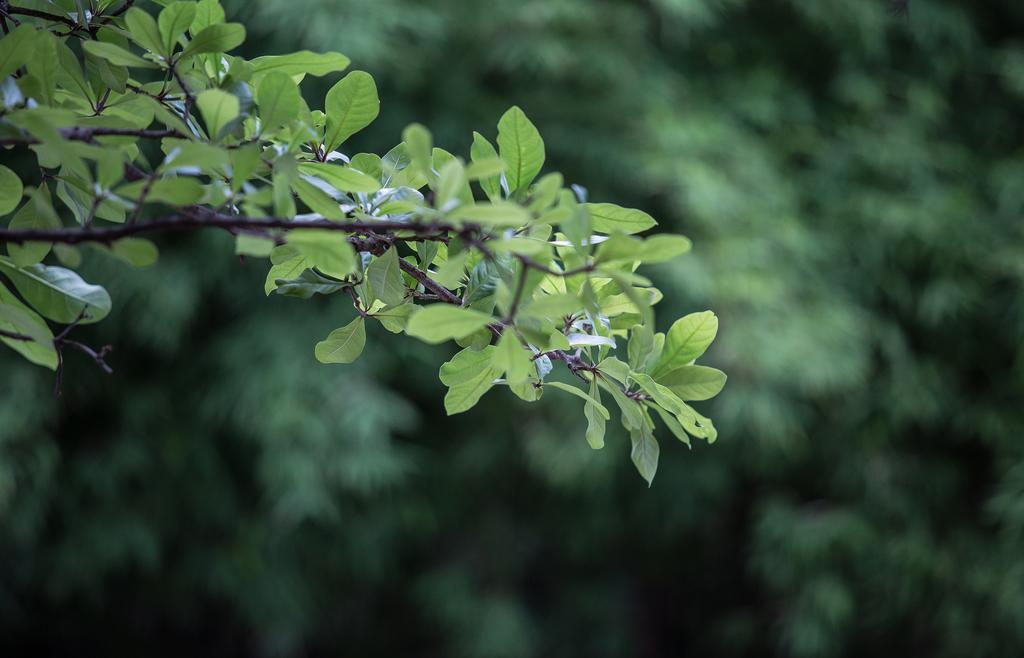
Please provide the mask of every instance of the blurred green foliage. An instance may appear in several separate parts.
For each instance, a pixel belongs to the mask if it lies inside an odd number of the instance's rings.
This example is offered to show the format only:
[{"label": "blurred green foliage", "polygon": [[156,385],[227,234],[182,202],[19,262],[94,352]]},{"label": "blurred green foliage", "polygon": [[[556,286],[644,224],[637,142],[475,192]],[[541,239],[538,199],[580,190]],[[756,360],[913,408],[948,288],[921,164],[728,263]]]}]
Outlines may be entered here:
[{"label": "blurred green foliage", "polygon": [[711,359],[730,373],[729,385],[711,408],[721,434],[716,446],[666,452],[651,491],[630,473],[627,436],[613,434],[600,453],[587,448],[581,415],[492,394],[468,415],[444,418],[435,366],[451,352],[371,333],[363,360],[347,367],[316,366],[309,345],[339,323],[337,304],[258,298],[263,267],[222,258],[232,245],[225,235],[166,242],[160,264],[138,276],[93,253],[84,270],[120,301],[108,322],[83,332],[94,344],[114,343],[112,378],[77,358],[66,365],[64,395],[55,399],[48,374],[0,354],[0,644],[3,654],[153,654],[578,656],[749,655],[838,656],[877,655],[1012,656],[1024,652],[1024,361],[1023,185],[1024,5],[1010,0],[913,2],[902,16],[883,0],[646,0],[535,0],[515,3],[303,0],[237,2],[228,17],[245,23],[258,54],[305,48],[342,51],[381,82],[382,117],[355,141],[379,152],[410,120],[423,122],[445,143],[467,150],[473,126],[489,126],[513,102],[524,107],[545,136],[551,165],[600,196],[652,211],[666,227],[694,238],[695,254],[657,271],[662,319],[713,306],[723,326]]}]

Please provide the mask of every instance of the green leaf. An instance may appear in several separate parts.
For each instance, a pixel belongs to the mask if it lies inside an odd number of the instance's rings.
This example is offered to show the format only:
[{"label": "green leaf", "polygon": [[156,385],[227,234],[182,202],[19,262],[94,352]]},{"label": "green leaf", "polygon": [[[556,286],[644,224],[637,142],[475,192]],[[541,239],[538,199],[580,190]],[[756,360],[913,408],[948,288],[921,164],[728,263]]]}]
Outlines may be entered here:
[{"label": "green leaf", "polygon": [[[236,96],[219,89],[209,89],[200,93],[196,98],[196,103],[204,119],[210,139],[216,141],[221,132],[238,116],[240,108],[239,100]],[[208,29],[220,26],[212,26]]]},{"label": "green leaf", "polygon": [[0,40],[0,80],[5,79],[30,60],[34,49],[32,42],[38,32],[31,24],[23,23]]},{"label": "green leaf", "polygon": [[274,253],[272,250],[271,257],[273,264],[269,270],[265,282],[265,294],[268,295],[277,289],[279,280],[292,280],[301,275],[304,270],[311,266],[310,262],[302,255],[296,254],[279,262],[274,262]]},{"label": "green leaf", "polygon": [[278,71],[270,71],[259,83],[256,95],[256,102],[260,111],[260,118],[264,128],[275,128],[289,123],[297,117],[302,101],[298,87],[288,74]]},{"label": "green leaf", "polygon": [[166,57],[169,53],[164,47],[160,30],[155,19],[147,12],[137,7],[132,7],[125,13],[124,18],[130,38],[143,48],[152,52]]},{"label": "green leaf", "polygon": [[681,424],[675,417],[657,405],[652,405],[655,410],[659,415],[666,426],[676,438],[689,447],[692,448],[690,438]]},{"label": "green leaf", "polygon": [[262,258],[269,257],[275,245],[273,240],[265,237],[243,233],[238,235],[236,239],[235,254]]},{"label": "green leaf", "polygon": [[644,421],[640,405],[637,401],[630,398],[615,384],[599,380],[602,387],[612,394],[613,398],[620,409],[622,416],[621,418],[622,424],[626,429],[632,431],[637,429],[643,425]]},{"label": "green leaf", "polygon": [[0,165],[0,215],[6,215],[15,209],[21,201],[23,194],[23,185],[20,179],[12,170],[5,166]]},{"label": "green leaf", "polygon": [[371,75],[362,71],[353,71],[348,74],[328,91],[325,102],[325,111],[327,118],[324,144],[328,151],[333,151],[352,135],[369,125],[378,115],[380,105],[376,86]]},{"label": "green leaf", "polygon": [[331,332],[326,339],[317,343],[314,351],[316,359],[322,363],[338,363],[345,364],[353,362],[361,355],[366,341],[365,322],[363,317],[358,317],[347,325]]},{"label": "green leaf", "polygon": [[324,163],[301,163],[298,168],[300,173],[313,176],[327,183],[336,189],[341,191],[355,193],[370,193],[378,191],[381,187],[380,182],[367,174],[347,166]]},{"label": "green leaf", "polygon": [[383,327],[389,332],[397,334],[403,332],[406,328],[409,316],[418,308],[414,304],[410,303],[403,303],[396,306],[390,306],[382,310],[373,312],[371,315],[380,322]]},{"label": "green leaf", "polygon": [[511,328],[506,328],[498,342],[493,354],[493,364],[496,369],[504,373],[507,380],[512,385],[524,383],[536,372],[531,357],[531,353],[520,344]]},{"label": "green leaf", "polygon": [[310,267],[315,267],[325,274],[338,278],[344,277],[352,273],[356,264],[354,251],[343,232],[321,229],[303,230],[292,230],[287,236],[288,244],[294,246],[302,256],[308,260]]},{"label": "green leaf", "polygon": [[670,389],[681,399],[685,401],[700,401],[709,399],[717,395],[723,388],[727,380],[726,374],[720,370],[710,367],[694,365],[680,367],[658,377],[658,382]]},{"label": "green leaf", "polygon": [[[473,164],[478,165],[487,161],[496,161],[502,164],[501,170],[504,171],[504,162],[499,156],[493,145],[480,133],[474,132],[470,153]],[[480,178],[479,185],[491,201],[497,200],[501,198],[500,171],[491,175],[485,175]]]},{"label": "green leaf", "polygon": [[441,380],[449,389],[444,401],[447,414],[452,415],[463,412],[473,407],[479,400],[493,385],[500,372],[492,364],[493,346],[488,346],[478,351],[468,348],[462,350],[452,359],[441,366],[439,374]]},{"label": "green leaf", "polygon": [[197,4],[194,18],[192,23],[189,28],[189,32],[193,35],[197,34],[210,25],[223,23],[225,19],[225,12],[218,0],[200,0]]},{"label": "green leaf", "polygon": [[[175,206],[183,206],[195,203],[201,199],[204,192],[201,184],[197,179],[186,177],[171,177],[154,180],[151,184],[145,198],[146,202],[157,203],[157,202]],[[142,180],[129,183],[118,188],[117,195],[138,201],[147,185],[148,181]]]},{"label": "green leaf", "polygon": [[711,310],[687,315],[674,323],[667,333],[665,343],[660,361],[651,374],[656,379],[671,371],[689,364],[704,353],[716,336],[718,328],[718,318]]},{"label": "green leaf", "polygon": [[433,138],[429,130],[421,124],[414,123],[407,126],[402,132],[403,143],[410,162],[410,168],[424,177],[428,180],[432,180],[434,176],[432,168],[432,150]]},{"label": "green leaf", "polygon": [[397,250],[391,246],[385,253],[378,257],[367,267],[366,276],[375,297],[389,306],[393,306],[403,303],[406,293],[406,288],[402,277]]},{"label": "green leaf", "polygon": [[645,239],[643,252],[641,260],[646,263],[656,263],[668,261],[689,252],[692,247],[691,241],[686,236],[661,234],[651,236]]},{"label": "green leaf", "polygon": [[600,403],[599,399],[599,395],[595,397],[593,394],[593,386],[591,390],[592,394],[588,394],[576,387],[561,382],[551,381],[544,384],[545,387],[552,387],[567,392],[576,396],[583,400],[588,405],[592,406],[597,413],[605,420],[610,419],[610,414],[605,406]]},{"label": "green leaf", "polygon": [[442,210],[459,202],[472,203],[472,193],[469,188],[465,169],[460,159],[453,158],[439,168],[439,174],[435,194],[435,207]]},{"label": "green leaf", "polygon": [[433,344],[441,343],[447,340],[463,338],[488,325],[494,319],[489,315],[481,312],[452,305],[439,303],[421,309],[410,318],[406,330],[407,334]]},{"label": "green leaf", "polygon": [[118,66],[127,66],[141,68],[157,68],[156,64],[140,57],[114,44],[96,41],[84,41],[82,44],[83,49],[91,55],[98,57]]},{"label": "green leaf", "polygon": [[447,214],[448,219],[458,222],[474,223],[488,226],[501,227],[518,227],[527,224],[530,220],[530,215],[527,210],[515,203],[503,201],[489,203],[478,203],[471,205],[462,205]]},{"label": "green leaf", "polygon": [[600,449],[604,447],[604,438],[606,430],[606,421],[610,418],[610,414],[604,406],[600,404],[600,391],[596,377],[591,380],[589,397],[594,401],[587,401],[584,406],[584,415],[588,422],[586,433],[586,439],[591,448]]},{"label": "green leaf", "polygon": [[296,178],[290,181],[291,187],[311,210],[327,219],[342,221],[346,216],[339,203],[322,190],[314,185],[301,178]]},{"label": "green leaf", "polygon": [[173,51],[178,40],[191,26],[196,14],[196,3],[191,1],[177,1],[169,4],[161,11],[158,17],[158,27],[163,40],[164,52],[169,53]]},{"label": "green leaf", "polygon": [[630,435],[632,443],[631,459],[640,474],[651,486],[657,470],[659,458],[660,448],[648,424],[642,424],[639,429],[630,431]]},{"label": "green leaf", "polygon": [[36,313],[21,302],[4,286],[0,284],[0,330],[31,337],[28,341],[0,336],[0,340],[34,364],[56,370],[58,358],[53,342],[53,334],[44,320]]},{"label": "green leaf", "polygon": [[605,233],[621,232],[627,234],[638,233],[657,225],[656,221],[648,214],[640,210],[624,208],[611,203],[586,203],[582,205],[589,213],[593,230],[598,232]]},{"label": "green leaf", "polygon": [[305,75],[320,76],[343,70],[349,66],[351,60],[344,55],[336,52],[317,53],[307,50],[304,50],[285,55],[258,57],[252,60],[254,78],[274,72],[283,73],[293,78]]},{"label": "green leaf", "polygon": [[152,266],[158,261],[159,252],[155,244],[148,240],[140,238],[123,238],[114,242],[109,249],[110,253],[117,258],[134,267],[143,268]]},{"label": "green leaf", "polygon": [[541,170],[545,159],[545,149],[543,140],[533,124],[518,106],[513,106],[501,118],[498,123],[498,136],[497,140],[501,159],[506,163],[505,176],[510,193],[527,187]]},{"label": "green leaf", "polygon": [[25,63],[30,75],[38,84],[36,100],[48,105],[55,105],[55,93],[59,68],[58,46],[59,42],[49,31],[40,31],[35,37],[34,51],[32,57]]},{"label": "green leaf", "polygon": [[[60,227],[60,221],[53,208],[49,192],[45,185],[32,193],[31,197],[13,218],[9,225],[10,229],[51,229]],[[20,267],[32,265],[41,261],[50,251],[52,244],[48,242],[27,242],[22,244],[8,243],[7,250],[15,264]]]},{"label": "green leaf", "polygon": [[208,26],[194,36],[181,54],[180,59],[203,53],[220,52],[227,52],[242,44],[246,36],[246,31],[243,25],[236,23],[222,23]]},{"label": "green leaf", "polygon": [[0,272],[7,276],[24,299],[45,318],[65,324],[75,321],[82,311],[86,311],[81,324],[100,322],[111,310],[111,300],[107,292],[100,286],[88,284],[75,272],[59,267],[46,266],[39,264],[19,269],[10,258],[0,257]]}]

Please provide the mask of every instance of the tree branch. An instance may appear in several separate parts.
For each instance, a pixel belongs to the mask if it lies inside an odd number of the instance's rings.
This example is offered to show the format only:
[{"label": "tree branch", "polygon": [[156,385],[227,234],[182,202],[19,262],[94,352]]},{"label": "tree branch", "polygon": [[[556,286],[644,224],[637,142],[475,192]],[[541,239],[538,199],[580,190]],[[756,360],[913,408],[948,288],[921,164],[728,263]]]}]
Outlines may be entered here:
[{"label": "tree branch", "polygon": [[[140,139],[160,139],[168,137],[187,139],[189,137],[176,130],[170,129],[163,130],[157,129],[129,129],[96,127],[92,128],[74,127],[61,129],[60,133],[65,139],[74,141],[93,142],[96,137],[106,137],[110,136],[133,137]],[[0,145],[32,145],[40,143],[38,139],[31,137],[6,138],[0,139]]]},{"label": "tree branch", "polygon": [[64,16],[59,15],[29,8],[11,6],[7,5],[3,10],[6,15],[21,15],[38,18],[49,21],[62,23],[72,28],[77,29],[81,27],[78,23]]},{"label": "tree branch", "polygon": [[[397,231],[411,231],[418,240],[427,237],[443,238],[441,234],[456,230],[451,226],[437,223],[419,224],[395,221],[363,222],[339,222],[327,220],[296,221],[277,217],[255,218],[208,213],[174,215],[139,223],[126,224],[113,227],[86,227],[51,229],[20,229],[0,228],[0,243],[46,242],[68,244],[78,244],[87,242],[110,243],[120,239],[148,233],[184,231],[211,228],[229,231],[264,231],[270,229],[301,230],[317,229],[367,235],[377,235]],[[390,236],[395,240],[403,240],[402,236]]]}]

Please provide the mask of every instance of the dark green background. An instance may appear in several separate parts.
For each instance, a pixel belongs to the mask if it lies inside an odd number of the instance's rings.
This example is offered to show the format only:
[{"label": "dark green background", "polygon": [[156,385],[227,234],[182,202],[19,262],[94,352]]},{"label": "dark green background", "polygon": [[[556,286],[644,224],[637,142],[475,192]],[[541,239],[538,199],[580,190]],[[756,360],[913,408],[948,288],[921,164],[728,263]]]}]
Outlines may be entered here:
[{"label": "dark green background", "polygon": [[[716,419],[720,440],[691,450],[664,435],[660,471],[649,491],[629,463],[627,438],[616,430],[601,453],[586,447],[581,404],[554,392],[534,406],[495,390],[469,413],[446,419],[436,367],[453,351],[371,330],[363,359],[351,366],[319,366],[311,346],[352,314],[341,299],[263,298],[264,263],[237,261],[227,235],[161,239],[162,262],[142,274],[90,253],[85,274],[110,289],[117,305],[109,320],[81,332],[84,340],[115,345],[112,377],[72,354],[59,400],[50,374],[0,354],[0,655],[533,656],[1016,656],[1024,653],[1024,217],[1024,2],[915,0],[905,15],[883,0],[433,1],[234,0],[228,15],[249,27],[248,56],[305,48],[342,51],[379,80],[383,112],[354,145],[380,153],[393,146],[406,122],[421,121],[453,152],[466,153],[473,128],[493,137],[496,118],[513,102],[523,107],[546,138],[549,165],[589,188],[592,198],[641,207],[696,242],[693,254],[651,272],[667,297],[658,308],[661,327],[682,314],[712,307],[722,319],[719,340],[704,361],[730,373],[725,392],[701,409]],[[304,84],[315,106],[325,88]]]}]

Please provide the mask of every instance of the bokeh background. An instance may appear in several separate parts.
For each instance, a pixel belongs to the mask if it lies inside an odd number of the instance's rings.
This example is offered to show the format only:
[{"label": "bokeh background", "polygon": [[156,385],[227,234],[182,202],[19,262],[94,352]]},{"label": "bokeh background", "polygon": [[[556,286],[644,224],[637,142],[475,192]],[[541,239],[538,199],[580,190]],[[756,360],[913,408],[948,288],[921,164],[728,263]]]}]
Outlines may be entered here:
[{"label": "bokeh background", "polygon": [[[1016,0],[813,0],[263,0],[231,0],[228,17],[247,24],[249,56],[305,49],[342,51],[379,80],[383,113],[354,145],[380,153],[393,146],[406,123],[420,120],[452,152],[467,153],[473,128],[491,136],[501,111],[515,102],[524,108],[547,140],[548,163],[600,199],[641,207],[696,242],[693,254],[651,272],[665,294],[660,323],[710,307],[721,317],[720,338],[705,360],[731,375],[724,393],[701,409],[717,420],[720,441],[691,450],[664,437],[660,471],[650,491],[633,471],[621,429],[599,453],[586,447],[581,409],[561,395],[531,406],[497,390],[464,416],[444,417],[436,368],[452,352],[371,330],[366,354],[354,366],[318,366],[311,346],[351,314],[337,299],[263,298],[263,263],[237,261],[228,236],[165,237],[159,265],[139,273],[92,253],[85,274],[110,288],[116,307],[109,320],[82,332],[94,344],[114,343],[113,377],[72,355],[66,367],[64,397],[54,398],[52,375],[0,353],[0,655],[425,656],[1017,656],[1024,653],[1024,222],[1024,4]],[[323,98],[315,80],[305,83],[311,99]]]}]

